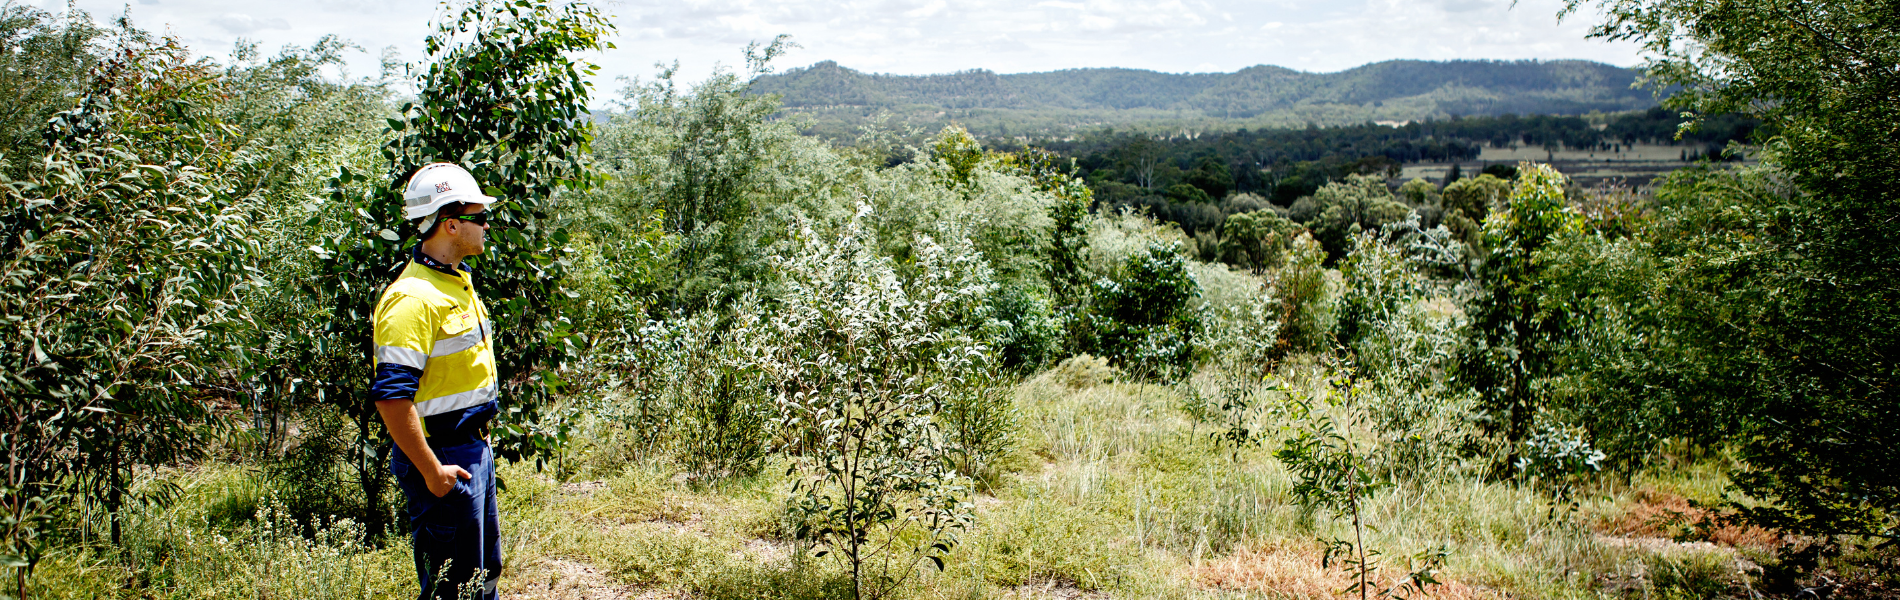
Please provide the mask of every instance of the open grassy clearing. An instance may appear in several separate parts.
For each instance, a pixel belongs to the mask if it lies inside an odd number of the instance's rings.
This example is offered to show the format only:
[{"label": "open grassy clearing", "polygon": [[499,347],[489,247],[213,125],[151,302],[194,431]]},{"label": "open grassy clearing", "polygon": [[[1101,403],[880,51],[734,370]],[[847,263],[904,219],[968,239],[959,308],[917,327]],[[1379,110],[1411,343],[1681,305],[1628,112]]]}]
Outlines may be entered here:
[{"label": "open grassy clearing", "polygon": [[[1015,387],[1022,440],[990,487],[974,498],[978,525],[948,559],[946,571],[926,574],[902,594],[916,598],[1343,598],[1351,579],[1345,569],[1324,566],[1317,538],[1348,533],[1349,524],[1302,508],[1294,495],[1294,478],[1269,452],[1274,443],[1236,449],[1212,440],[1213,425],[1189,416],[1185,387],[1114,381],[1075,387],[1047,373]],[[784,502],[790,483],[781,464],[754,478],[694,483],[660,461],[623,462],[608,431],[588,431],[565,463],[539,472],[526,463],[503,466],[504,542],[510,570],[501,581],[507,598],[848,598],[850,582],[836,562],[786,537]],[[1517,484],[1426,474],[1375,495],[1367,505],[1368,547],[1380,549],[1401,568],[1407,555],[1444,543],[1451,553],[1433,595],[1442,598],[1573,598],[1728,590],[1749,551],[1772,541],[1757,532],[1727,532],[1715,544],[1671,542],[1672,517],[1720,494],[1722,465],[1710,459],[1668,466],[1667,473],[1599,484],[1580,494],[1576,510],[1554,509],[1549,496]],[[353,542],[359,532],[345,521],[306,539],[274,511],[273,489],[254,470],[222,464],[145,473],[139,490],[179,487],[175,499],[143,505],[127,528],[129,564],[80,549],[48,558],[35,576],[35,598],[406,598],[414,589],[406,543],[368,549]],[[1208,385],[1213,374],[1204,373],[1189,385]],[[1275,427],[1270,409],[1261,417],[1267,429]]]}]

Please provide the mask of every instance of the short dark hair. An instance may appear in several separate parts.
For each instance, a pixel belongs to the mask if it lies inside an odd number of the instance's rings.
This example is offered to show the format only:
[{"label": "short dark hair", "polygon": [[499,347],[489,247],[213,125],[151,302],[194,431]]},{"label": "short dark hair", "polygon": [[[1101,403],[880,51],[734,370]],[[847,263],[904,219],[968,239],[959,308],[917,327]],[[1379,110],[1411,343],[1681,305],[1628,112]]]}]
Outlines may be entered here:
[{"label": "short dark hair", "polygon": [[[433,236],[435,232],[441,228],[444,222],[448,220],[445,216],[454,215],[460,215],[462,208],[468,204],[463,202],[452,202],[439,208],[435,214],[437,217],[427,231],[422,232],[418,239],[422,240],[426,240]],[[454,213],[448,213],[452,209],[456,209]]]}]

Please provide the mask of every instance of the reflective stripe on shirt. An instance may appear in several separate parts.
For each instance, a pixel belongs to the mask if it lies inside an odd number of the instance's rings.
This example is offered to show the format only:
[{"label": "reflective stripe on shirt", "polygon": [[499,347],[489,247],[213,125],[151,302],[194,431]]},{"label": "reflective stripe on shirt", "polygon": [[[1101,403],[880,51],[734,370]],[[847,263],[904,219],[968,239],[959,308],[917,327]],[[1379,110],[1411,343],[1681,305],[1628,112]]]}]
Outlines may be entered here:
[{"label": "reflective stripe on shirt", "polygon": [[421,352],[413,349],[396,346],[377,346],[375,350],[375,357],[378,363],[389,363],[402,365],[418,369],[425,369],[428,357]]},{"label": "reflective stripe on shirt", "polygon": [[426,417],[475,406],[498,399],[497,387],[492,384],[486,387],[416,402],[415,407],[420,417]]},{"label": "reflective stripe on shirt", "polygon": [[485,338],[486,332],[492,330],[492,323],[484,319],[479,327],[473,328],[466,332],[451,338],[436,340],[429,358],[434,358],[447,356],[467,350],[476,346]]}]

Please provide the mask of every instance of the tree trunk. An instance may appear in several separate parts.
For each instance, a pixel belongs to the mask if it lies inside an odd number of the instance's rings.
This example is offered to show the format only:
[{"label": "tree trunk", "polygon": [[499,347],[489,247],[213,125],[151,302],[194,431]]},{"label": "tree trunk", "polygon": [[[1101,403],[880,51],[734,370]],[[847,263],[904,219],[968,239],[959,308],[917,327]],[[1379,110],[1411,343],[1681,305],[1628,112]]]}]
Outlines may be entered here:
[{"label": "tree trunk", "polygon": [[[384,534],[389,526],[383,506],[386,483],[380,472],[381,465],[388,461],[390,448],[382,442],[379,414],[372,403],[365,397],[355,414],[358,427],[358,450],[354,461],[365,502],[360,521],[364,526],[365,541],[370,542]],[[357,390],[351,389],[346,392],[349,397],[358,397]]]},{"label": "tree trunk", "polygon": [[125,485],[121,477],[122,448],[123,444],[116,435],[109,455],[106,476],[107,494],[107,506],[111,543],[115,546],[120,546],[122,537],[121,512]]}]

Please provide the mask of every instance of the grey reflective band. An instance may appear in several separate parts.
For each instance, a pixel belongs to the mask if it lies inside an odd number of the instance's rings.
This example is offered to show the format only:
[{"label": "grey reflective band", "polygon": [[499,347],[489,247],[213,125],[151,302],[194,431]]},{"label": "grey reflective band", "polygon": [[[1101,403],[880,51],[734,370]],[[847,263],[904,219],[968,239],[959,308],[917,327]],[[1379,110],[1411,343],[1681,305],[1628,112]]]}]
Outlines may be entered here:
[{"label": "grey reflective band", "polygon": [[482,388],[443,396],[423,401],[416,402],[414,406],[419,416],[426,417],[480,405],[498,399],[497,388],[495,383]]},{"label": "grey reflective band", "polygon": [[418,351],[412,349],[393,346],[377,346],[375,350],[375,357],[378,363],[387,363],[408,366],[420,370],[425,369],[427,361],[429,357]]},{"label": "grey reflective band", "polygon": [[479,325],[457,336],[436,341],[428,358],[438,358],[454,354],[474,348],[483,340],[485,332],[492,329],[492,323],[484,319]]}]

